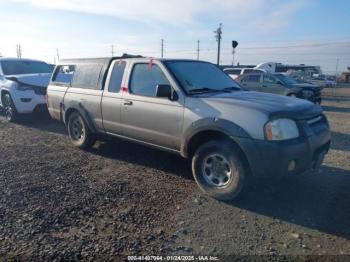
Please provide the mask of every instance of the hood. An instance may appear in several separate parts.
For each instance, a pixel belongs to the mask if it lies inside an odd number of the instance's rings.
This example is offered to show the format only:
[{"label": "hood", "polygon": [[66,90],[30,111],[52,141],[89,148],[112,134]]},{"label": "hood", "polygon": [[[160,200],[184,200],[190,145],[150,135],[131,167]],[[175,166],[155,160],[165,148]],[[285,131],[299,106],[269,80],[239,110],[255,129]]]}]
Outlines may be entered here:
[{"label": "hood", "polygon": [[45,74],[34,74],[18,75],[6,76],[6,79],[20,83],[31,85],[35,86],[46,87],[48,86],[51,78],[51,74],[49,73]]},{"label": "hood", "polygon": [[259,111],[264,112],[271,117],[289,117],[297,119],[303,119],[311,117],[322,113],[322,108],[318,105],[316,105],[306,100],[284,96],[265,93],[248,91],[238,91],[230,93],[220,93],[215,95],[209,96],[202,98],[209,103],[218,103],[231,104],[237,106],[248,107]]}]

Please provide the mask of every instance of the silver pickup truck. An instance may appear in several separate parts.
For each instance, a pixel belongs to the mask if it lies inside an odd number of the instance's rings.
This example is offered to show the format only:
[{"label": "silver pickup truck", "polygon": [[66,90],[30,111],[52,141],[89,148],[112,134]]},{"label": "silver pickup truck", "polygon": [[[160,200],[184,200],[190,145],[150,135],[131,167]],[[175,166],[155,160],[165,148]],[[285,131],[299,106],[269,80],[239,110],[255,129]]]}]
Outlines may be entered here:
[{"label": "silver pickup truck", "polygon": [[117,58],[69,60],[63,61],[55,68],[48,90],[48,108],[52,118],[65,122],[72,143],[79,148],[89,148],[101,134],[113,136],[179,154],[185,158],[191,159],[193,175],[200,188],[211,196],[221,200],[227,200],[236,197],[247,183],[249,177],[296,175],[320,166],[330,146],[330,130],[328,122],[320,106],[304,100],[276,95],[241,90],[240,86],[216,66],[210,63],[194,60],[156,59],[125,55]]}]

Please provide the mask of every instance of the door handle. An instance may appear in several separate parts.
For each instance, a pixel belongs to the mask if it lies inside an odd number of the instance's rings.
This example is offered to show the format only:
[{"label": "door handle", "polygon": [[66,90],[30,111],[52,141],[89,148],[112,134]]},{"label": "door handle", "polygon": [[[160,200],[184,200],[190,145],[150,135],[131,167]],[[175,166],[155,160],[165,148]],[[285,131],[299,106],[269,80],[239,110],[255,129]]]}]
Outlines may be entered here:
[{"label": "door handle", "polygon": [[126,100],[128,101],[124,101],[124,105],[132,105],[134,103],[132,101]]}]

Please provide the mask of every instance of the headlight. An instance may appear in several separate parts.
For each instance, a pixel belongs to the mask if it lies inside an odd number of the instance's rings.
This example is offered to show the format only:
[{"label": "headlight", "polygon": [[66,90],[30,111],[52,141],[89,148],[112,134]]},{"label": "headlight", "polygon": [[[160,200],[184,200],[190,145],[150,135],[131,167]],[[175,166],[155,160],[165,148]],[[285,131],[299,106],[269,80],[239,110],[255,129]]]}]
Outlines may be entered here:
[{"label": "headlight", "polygon": [[303,90],[302,93],[303,97],[308,98],[312,96],[313,96],[314,92],[309,90]]},{"label": "headlight", "polygon": [[16,89],[20,91],[34,90],[33,89],[33,88],[24,84],[20,83],[17,83],[17,85]]},{"label": "headlight", "polygon": [[265,125],[265,135],[267,140],[272,140],[276,141],[283,140],[291,139],[299,137],[299,131],[297,125],[295,121],[291,119],[277,119],[269,122]]}]

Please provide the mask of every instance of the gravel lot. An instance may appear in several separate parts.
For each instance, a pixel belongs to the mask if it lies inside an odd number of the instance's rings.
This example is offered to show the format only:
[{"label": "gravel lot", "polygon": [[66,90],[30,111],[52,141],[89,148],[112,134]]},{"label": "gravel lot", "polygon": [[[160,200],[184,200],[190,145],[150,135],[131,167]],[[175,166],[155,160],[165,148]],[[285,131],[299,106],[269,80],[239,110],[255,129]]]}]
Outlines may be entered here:
[{"label": "gravel lot", "polygon": [[201,194],[192,178],[189,163],[176,156],[129,143],[115,140],[97,143],[90,151],[82,151],[74,148],[66,135],[65,127],[43,115],[32,116],[18,124],[8,124],[0,117],[0,238],[0,259],[12,257],[31,258],[40,257],[46,260],[55,258],[86,259],[103,259],[118,255],[136,255],[193,254],[222,256],[227,255],[310,255],[326,254],[331,255],[350,254],[350,89],[324,91],[325,99],[323,105],[331,124],[333,135],[332,148],[320,173],[287,178],[284,182],[270,181],[260,181],[253,185],[247,193],[234,202],[224,203],[209,198]]}]

